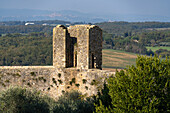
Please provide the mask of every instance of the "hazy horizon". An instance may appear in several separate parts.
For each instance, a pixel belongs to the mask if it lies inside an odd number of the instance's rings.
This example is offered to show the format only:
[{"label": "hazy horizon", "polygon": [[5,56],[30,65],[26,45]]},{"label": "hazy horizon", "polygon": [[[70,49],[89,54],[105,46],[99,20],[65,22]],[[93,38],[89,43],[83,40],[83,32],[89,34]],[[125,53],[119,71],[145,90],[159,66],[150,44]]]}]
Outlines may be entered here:
[{"label": "hazy horizon", "polygon": [[[135,0],[84,0],[47,0],[31,0],[27,1],[19,0],[1,0],[0,9],[32,9],[50,11],[63,11],[67,10],[69,11],[62,13],[56,15],[58,15],[63,14],[62,17],[57,16],[52,19],[64,19],[64,18],[68,21],[75,21],[73,20],[80,21],[86,21],[91,22],[92,18],[93,19],[99,18],[99,20],[104,21],[155,21],[166,22],[170,22],[170,10],[169,3],[170,5],[170,0],[141,0],[143,1]],[[16,16],[16,12],[15,12],[11,10],[2,12],[4,10],[0,10],[0,15],[3,16],[8,13],[12,16]],[[77,11],[78,13],[73,16],[74,12],[69,12],[70,11]],[[20,12],[19,10],[17,16],[21,14],[21,10]],[[22,13],[26,15],[28,13],[26,12],[22,12]],[[76,17],[72,19],[71,20],[72,17]],[[39,12],[35,14],[39,14]],[[42,18],[39,19],[43,19],[43,16]],[[3,19],[2,17],[1,20]]]},{"label": "hazy horizon", "polygon": [[32,0],[27,1],[19,0],[1,0],[0,8],[13,9],[13,8],[18,9],[31,9],[50,10],[54,11],[65,10],[72,10],[81,12],[86,13],[92,13],[101,14],[99,13],[106,14],[133,14],[146,15],[169,16],[170,12],[170,6],[169,8],[170,0],[141,0],[143,1],[135,0],[68,0],[70,1],[66,0]]}]

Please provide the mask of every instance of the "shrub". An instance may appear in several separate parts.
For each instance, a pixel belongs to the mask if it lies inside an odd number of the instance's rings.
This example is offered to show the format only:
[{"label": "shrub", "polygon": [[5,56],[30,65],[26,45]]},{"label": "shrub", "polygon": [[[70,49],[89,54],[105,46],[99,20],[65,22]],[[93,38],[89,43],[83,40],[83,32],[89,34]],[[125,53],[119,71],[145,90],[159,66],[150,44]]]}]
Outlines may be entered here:
[{"label": "shrub", "polygon": [[86,85],[87,80],[85,79],[82,80],[84,85],[85,83]]},{"label": "shrub", "polygon": [[79,84],[75,84],[76,87],[79,87],[81,85]]},{"label": "shrub", "polygon": [[131,112],[135,113],[140,112],[170,112],[170,107],[169,109],[170,101],[170,97],[169,92],[170,86],[169,82],[170,78],[170,59],[162,60],[156,56],[154,57],[148,57],[138,56],[136,63],[136,67],[134,66],[129,67],[126,69],[119,72],[116,72],[116,75],[109,78],[107,82],[108,82],[107,87],[109,89],[109,93],[105,94],[106,95],[110,94],[110,98],[111,102],[110,105],[106,106],[101,98],[100,103],[101,104],[96,105],[96,112],[109,112],[107,113],[116,112],[114,113],[121,112],[119,113],[127,112]]},{"label": "shrub", "polygon": [[56,85],[57,85],[57,80],[56,82],[55,78],[52,78],[53,83]]},{"label": "shrub", "polygon": [[60,78],[61,77],[61,73],[58,73],[58,77]]},{"label": "shrub", "polygon": [[58,80],[58,81],[61,85],[63,83],[62,80]]},{"label": "shrub", "polygon": [[[1,92],[0,93],[0,113],[91,113],[94,111],[94,107],[93,102],[91,99],[87,98],[86,99],[82,98],[81,93],[75,91],[69,92],[71,93],[65,92],[63,89],[63,95],[59,97],[60,98],[56,101],[53,99],[47,96],[42,96],[41,92],[39,92],[31,90],[18,87],[13,87]],[[49,90],[51,89],[49,88],[48,88]]]},{"label": "shrub", "polygon": [[72,83],[75,83],[76,79],[75,81],[75,78],[72,78]]},{"label": "shrub", "polygon": [[35,72],[30,72],[31,76],[36,76]]},{"label": "shrub", "polygon": [[97,86],[100,82],[98,80],[94,80],[89,84]]},{"label": "shrub", "polygon": [[14,87],[12,88],[10,88],[0,93],[0,112],[6,113],[10,112],[8,113],[48,113],[49,111],[49,106],[43,99],[38,92],[34,91],[27,90],[22,88]]},{"label": "shrub", "polygon": [[85,86],[85,89],[88,90],[88,88],[89,87]]},{"label": "shrub", "polygon": [[57,104],[54,108],[53,112],[56,113],[93,113],[94,108],[93,101],[91,99],[87,99],[85,100],[80,97],[81,95],[82,94],[76,91],[73,91],[69,93],[68,92],[64,93],[65,94],[60,97],[59,98],[57,102]]}]

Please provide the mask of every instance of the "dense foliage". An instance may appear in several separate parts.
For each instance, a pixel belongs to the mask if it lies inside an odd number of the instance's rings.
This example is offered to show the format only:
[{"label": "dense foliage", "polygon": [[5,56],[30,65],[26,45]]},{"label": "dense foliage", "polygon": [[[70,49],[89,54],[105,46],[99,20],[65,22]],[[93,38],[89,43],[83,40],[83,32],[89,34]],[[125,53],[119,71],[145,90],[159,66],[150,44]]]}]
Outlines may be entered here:
[{"label": "dense foliage", "polygon": [[153,46],[151,47],[156,46],[170,46],[170,31],[150,31],[152,32],[142,33],[136,36],[139,38],[139,43],[143,44],[141,45],[149,46]]},{"label": "dense foliage", "polygon": [[84,100],[83,96],[80,95],[82,94],[75,91],[74,91],[70,93],[63,93],[65,94],[61,96],[56,103],[56,105],[53,109],[54,113],[93,113],[94,109],[95,109],[94,106],[93,102],[94,102],[92,98],[86,98],[86,100]]},{"label": "dense foliage", "polygon": [[18,34],[8,34],[5,36],[0,37],[0,65],[6,66],[17,65],[52,65],[52,33],[34,33],[24,34],[20,34],[16,33]]},{"label": "dense foliage", "polygon": [[102,99],[99,105],[96,106],[96,112],[105,113],[114,113],[112,112],[119,113],[128,112],[132,113],[151,112],[157,113],[158,112],[162,113],[165,112],[170,112],[170,94],[169,96],[170,88],[170,60],[168,59],[164,60],[160,60],[157,56],[153,57],[147,57],[139,56],[137,59],[136,63],[136,67],[134,66],[128,67],[128,69],[117,72],[115,76],[110,77],[107,82],[108,82],[107,87],[110,91],[104,90],[109,93],[104,93],[104,95],[110,95],[110,101],[111,101],[110,105],[105,104]]},{"label": "dense foliage", "polygon": [[27,25],[29,26],[21,25],[16,25],[12,26],[0,26],[0,34],[16,33],[24,33],[39,32],[52,32],[53,27],[52,26],[48,26],[36,25]]},{"label": "dense foliage", "polygon": [[165,57],[170,56],[170,51],[169,51],[165,49],[160,49],[156,51],[155,52],[155,53],[165,58]]},{"label": "dense foliage", "polygon": [[7,113],[92,113],[94,109],[93,101],[89,99],[85,100],[82,98],[81,97],[81,93],[79,93],[75,91],[73,91],[69,93],[65,93],[57,100],[55,100],[47,96],[43,96],[41,93],[41,92],[31,90],[17,87],[13,87],[1,92],[0,93],[0,112]]},{"label": "dense foliage", "polygon": [[[149,22],[139,23],[118,22],[113,22],[109,23],[105,22],[107,23],[100,23],[96,25],[98,25],[104,30],[103,35],[103,41],[104,39],[103,46],[106,49],[125,50],[124,51],[136,53],[149,55],[152,54],[153,56],[154,52],[150,50],[146,50],[146,46],[154,47],[157,46],[163,46],[170,47],[170,29],[167,27],[170,27],[170,23]],[[168,51],[166,53],[162,51],[160,53],[163,57],[168,56],[169,56]]]},{"label": "dense foliage", "polygon": [[45,100],[45,96],[44,99],[40,94],[39,92],[33,91],[29,91],[29,90],[16,87],[15,88],[11,88],[7,90],[0,93],[0,112],[7,113],[48,113],[50,112],[49,107],[50,107]]},{"label": "dense foliage", "polygon": [[96,25],[97,25],[105,31],[111,34],[115,34],[118,35],[128,32],[141,32],[147,30],[149,28],[169,28],[170,26],[170,22],[104,22],[102,23],[96,23]]}]

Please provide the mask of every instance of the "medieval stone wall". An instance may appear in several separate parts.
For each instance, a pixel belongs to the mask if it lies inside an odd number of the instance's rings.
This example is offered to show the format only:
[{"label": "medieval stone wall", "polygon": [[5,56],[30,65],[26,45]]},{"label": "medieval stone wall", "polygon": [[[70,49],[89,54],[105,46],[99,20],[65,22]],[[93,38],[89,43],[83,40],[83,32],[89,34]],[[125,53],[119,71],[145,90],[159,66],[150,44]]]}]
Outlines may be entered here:
[{"label": "medieval stone wall", "polygon": [[[100,28],[96,26],[92,25],[81,25],[71,26],[67,28],[61,25],[59,25],[53,29],[53,66],[0,66],[0,90],[5,89],[11,86],[18,86],[22,87],[31,88],[42,91],[46,94],[52,97],[56,98],[66,91],[77,90],[88,96],[91,96],[97,94],[97,91],[102,87],[104,79],[110,75],[115,73],[106,71],[100,70],[102,65],[102,32]],[[98,68],[96,69],[90,69],[92,68]]]},{"label": "medieval stone wall", "polygon": [[70,26],[68,29],[69,32],[71,37],[76,37],[77,39],[77,68],[80,69],[89,69],[88,66],[88,46],[89,34],[88,29],[89,25],[76,25],[74,26]]},{"label": "medieval stone wall", "polygon": [[89,30],[89,67],[92,68],[102,69],[102,30],[99,28],[95,26],[92,26]]},{"label": "medieval stone wall", "polygon": [[0,90],[2,90],[11,86],[18,86],[34,88],[42,91],[47,92],[49,87],[50,87],[50,76],[53,71],[54,71],[54,67],[52,66],[1,66],[0,69]]},{"label": "medieval stone wall", "polygon": [[102,88],[103,82],[105,77],[107,77],[111,74],[115,74],[110,72],[96,69],[82,70],[77,69],[73,68],[56,68],[52,66],[1,66],[0,69],[0,90],[3,90],[12,86],[18,86],[26,88],[31,88],[36,90],[41,91],[50,96],[54,98],[56,98],[64,93],[64,92],[72,90],[77,90],[81,92],[85,95],[87,96],[91,96],[97,94],[98,90]]},{"label": "medieval stone wall", "polygon": [[58,68],[62,67],[66,67],[66,38],[67,28],[65,26],[60,25],[56,26],[53,30],[53,66],[57,66]]}]

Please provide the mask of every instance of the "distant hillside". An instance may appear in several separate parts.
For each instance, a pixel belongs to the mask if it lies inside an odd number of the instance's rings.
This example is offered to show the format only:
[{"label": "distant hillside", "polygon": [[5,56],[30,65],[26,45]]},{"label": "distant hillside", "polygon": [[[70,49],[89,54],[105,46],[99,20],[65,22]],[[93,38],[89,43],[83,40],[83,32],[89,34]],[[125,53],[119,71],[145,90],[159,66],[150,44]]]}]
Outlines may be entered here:
[{"label": "distant hillside", "polygon": [[100,23],[96,23],[96,25],[97,25],[105,31],[112,34],[121,34],[127,32],[138,32],[140,31],[141,33],[141,30],[145,30],[147,29],[148,31],[148,28],[170,28],[170,22],[104,22]]},{"label": "distant hillside", "polygon": [[169,22],[170,20],[170,16],[166,15],[168,16],[145,15],[129,14],[118,14],[110,13],[106,14],[100,13],[87,13],[78,11],[68,10],[54,11],[56,10],[50,11],[52,10],[46,10],[28,9],[4,9],[0,8],[0,21],[30,21],[49,20],[61,20],[73,22],[83,22],[88,23],[107,22],[119,21],[138,22],[145,22],[149,21],[164,22]]},{"label": "distant hillside", "polygon": [[[136,54],[154,55],[155,53],[151,50],[149,48],[149,50],[145,47],[158,47],[163,46],[170,47],[170,22],[105,22],[101,23],[97,23],[98,26],[103,29],[103,48],[107,49],[122,50],[129,52],[138,53]],[[160,55],[163,57],[169,56],[170,55],[170,51],[166,50],[168,49],[164,49],[162,50],[160,49],[156,51],[156,54]]]},{"label": "distant hillside", "polygon": [[16,33],[24,33],[39,32],[47,32],[45,33],[50,32],[52,33],[53,26],[49,26],[37,25],[27,25],[29,26],[21,25],[15,25],[13,26],[0,26],[0,34]]},{"label": "distant hillside", "polygon": [[4,21],[0,22],[0,25],[6,25],[4,26],[13,25],[25,25],[25,23],[34,23],[34,25],[44,25],[42,24],[49,25],[53,25],[54,23],[54,25],[58,24],[67,25],[65,24],[70,24],[72,23],[68,21],[58,20],[43,20],[39,21]]},{"label": "distant hillside", "polygon": [[27,9],[4,9],[0,8],[0,21],[32,21],[49,20],[61,20],[75,22],[84,22],[88,23],[90,22],[94,23],[99,22],[108,21],[108,18],[107,20],[104,18],[98,15],[85,13],[80,12],[76,11],[68,10],[57,11],[43,10]]},{"label": "distant hillside", "polygon": [[[70,26],[68,25],[83,24],[85,23],[79,22],[72,23],[68,21],[56,20],[43,20],[41,21],[8,21],[0,22],[0,36],[1,34],[14,33],[23,33],[38,32],[52,32],[52,29],[56,26],[60,24],[61,25]],[[24,24],[29,24],[27,23],[33,23],[30,25],[26,25]]]}]

